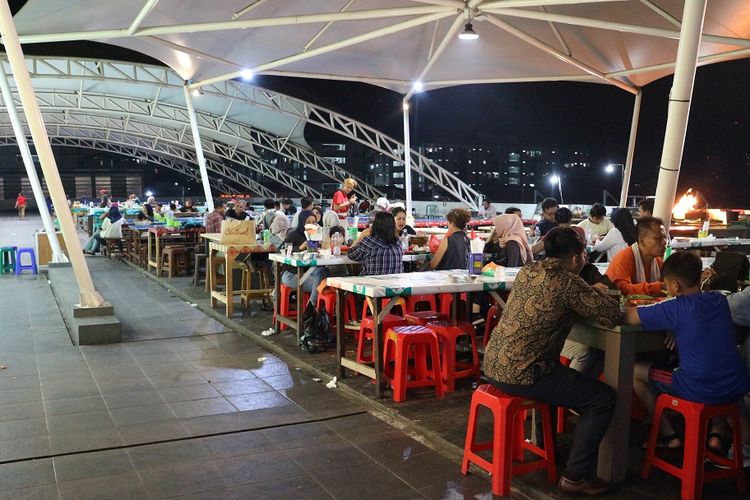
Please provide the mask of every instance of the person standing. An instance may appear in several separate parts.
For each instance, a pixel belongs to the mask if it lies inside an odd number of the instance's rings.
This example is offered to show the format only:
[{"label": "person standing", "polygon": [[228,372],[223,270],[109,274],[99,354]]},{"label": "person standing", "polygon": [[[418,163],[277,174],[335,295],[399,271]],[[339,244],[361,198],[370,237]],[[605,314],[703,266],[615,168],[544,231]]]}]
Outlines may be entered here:
[{"label": "person standing", "polygon": [[344,219],[351,208],[357,204],[357,196],[352,192],[357,186],[357,182],[352,178],[344,179],[342,188],[334,193],[332,201],[332,208],[338,215],[340,219]]},{"label": "person standing", "polygon": [[565,470],[559,482],[559,488],[564,494],[597,495],[605,493],[610,489],[610,485],[596,477],[596,463],[598,448],[608,427],[614,411],[616,396],[614,390],[598,380],[561,365],[559,355],[576,319],[588,318],[609,326],[616,324],[620,321],[619,303],[597,287],[591,287],[578,275],[586,262],[585,241],[573,228],[563,228],[550,233],[545,242],[546,259],[522,267],[518,274],[503,314],[489,341],[483,364],[484,371],[491,384],[505,393],[553,405],[576,409],[580,416],[573,438],[573,442]]},{"label": "person standing", "polygon": [[27,200],[23,193],[19,193],[14,207],[18,210],[19,220],[23,220],[25,218],[25,214],[27,205]]},{"label": "person standing", "polygon": [[481,219],[491,219],[497,216],[497,211],[491,202],[490,198],[484,198],[481,206],[478,212],[478,217]]}]

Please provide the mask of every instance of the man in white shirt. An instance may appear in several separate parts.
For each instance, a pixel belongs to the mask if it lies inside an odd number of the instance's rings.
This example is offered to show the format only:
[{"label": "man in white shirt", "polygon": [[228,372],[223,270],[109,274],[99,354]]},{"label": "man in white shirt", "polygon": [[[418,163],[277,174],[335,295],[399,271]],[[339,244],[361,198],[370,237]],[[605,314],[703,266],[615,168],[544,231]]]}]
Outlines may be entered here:
[{"label": "man in white shirt", "polygon": [[479,219],[489,219],[493,218],[497,216],[497,211],[488,198],[484,198],[481,206],[478,212]]},{"label": "man in white shirt", "polygon": [[299,214],[302,210],[311,210],[313,207],[313,200],[308,198],[301,198],[301,203],[300,201],[301,206],[296,212],[293,217],[291,224],[291,228],[296,228],[298,224],[298,220]]},{"label": "man in white shirt", "polygon": [[614,226],[611,221],[605,218],[606,214],[606,207],[599,203],[595,203],[590,210],[588,218],[578,223],[578,227],[583,228],[588,240],[587,243],[590,243],[606,235]]}]

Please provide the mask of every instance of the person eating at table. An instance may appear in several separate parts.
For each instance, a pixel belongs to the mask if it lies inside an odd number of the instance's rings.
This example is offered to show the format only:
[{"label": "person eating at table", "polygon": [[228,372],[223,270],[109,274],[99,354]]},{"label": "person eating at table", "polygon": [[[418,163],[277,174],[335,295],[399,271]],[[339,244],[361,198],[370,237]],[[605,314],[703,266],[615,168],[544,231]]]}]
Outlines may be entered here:
[{"label": "person eating at table", "polygon": [[611,259],[606,274],[624,295],[638,294],[653,295],[662,295],[661,269],[663,265],[663,257],[667,243],[667,234],[662,219],[653,217],[644,217],[639,219],[636,225],[636,233],[637,241],[628,247],[622,250]]},{"label": "person eating at table", "polygon": [[483,363],[484,372],[492,385],[506,393],[557,406],[575,409],[580,416],[565,470],[559,482],[559,488],[564,494],[597,495],[608,492],[611,486],[595,476],[598,447],[609,425],[615,406],[615,391],[604,383],[560,364],[560,353],[575,321],[585,317],[611,327],[620,321],[619,303],[597,287],[588,286],[578,275],[586,262],[585,241],[573,228],[562,228],[550,233],[545,242],[546,259],[522,267],[517,276],[502,316],[489,341]]},{"label": "person eating at table", "polygon": [[345,218],[351,207],[356,206],[357,200],[357,196],[352,192],[357,186],[357,181],[352,178],[347,178],[343,180],[342,188],[334,193],[332,200],[332,208],[338,215],[340,219]]},{"label": "person eating at table", "polygon": [[521,209],[517,207],[513,206],[509,207],[504,210],[504,214],[510,214],[515,215],[522,219],[523,219],[523,214]]},{"label": "person eating at table", "polygon": [[598,239],[594,245],[594,251],[601,253],[606,252],[607,257],[607,261],[611,262],[616,254],[622,250],[635,243],[637,239],[636,227],[631,212],[626,208],[617,208],[612,212],[611,219],[614,226],[606,235]]},{"label": "person eating at table", "polygon": [[447,215],[448,230],[445,236],[441,241],[435,254],[429,262],[430,269],[437,270],[458,269],[467,270],[468,268],[470,251],[470,241],[466,233],[466,226],[471,218],[471,211],[461,208],[456,208],[449,211]]},{"label": "person eating at table", "polygon": [[[573,226],[572,223],[573,215],[571,210],[565,207],[562,207],[557,209],[553,217],[556,225],[552,229],[556,227],[563,228],[569,228],[571,227],[583,237],[585,237],[585,233],[584,229],[577,226]],[[532,246],[532,251],[534,255],[541,254],[544,250],[544,242],[547,232]]]},{"label": "person eating at table", "polygon": [[399,240],[396,234],[396,225],[393,215],[387,212],[379,212],[376,216],[368,231],[363,231],[348,252],[348,258],[363,264],[361,275],[376,275],[397,274],[403,272],[403,251]]},{"label": "person eating at table", "polygon": [[541,204],[541,218],[535,225],[535,230],[539,229],[539,235],[543,236],[553,228],[557,226],[557,222],[555,220],[555,215],[559,207],[556,198],[548,197],[543,200]]},{"label": "person eating at table", "polygon": [[485,245],[484,253],[490,253],[494,255],[493,262],[509,267],[520,267],[528,263],[533,262],[533,256],[532,249],[528,242],[527,236],[520,217],[514,214],[503,214],[492,219],[493,223],[493,231],[488,241]]},{"label": "person eating at table", "polygon": [[[307,239],[305,233],[305,224],[316,224],[316,219],[314,214],[308,210],[304,210],[299,213],[298,225],[288,232],[284,242],[285,245],[291,245],[293,253],[307,250]],[[310,302],[317,305],[318,286],[327,276],[327,269],[323,266],[313,267],[313,269],[302,285],[302,291],[310,293]],[[282,269],[281,283],[288,287],[297,290],[298,282],[297,270],[294,266],[284,265]]]},{"label": "person eating at table", "polygon": [[313,206],[311,210],[314,214],[316,218],[318,225],[322,226],[324,224],[322,223],[323,213],[322,208],[319,206]]},{"label": "person eating at table", "polygon": [[224,219],[225,208],[223,200],[216,200],[214,203],[214,210],[210,213],[206,215],[205,220],[205,225],[206,233],[221,233],[221,224]]},{"label": "person eating at table", "polygon": [[298,219],[300,212],[304,210],[311,211],[313,210],[313,199],[303,197],[300,201],[301,209],[294,214],[291,223],[292,228],[298,226]]},{"label": "person eating at table", "polygon": [[186,198],[183,207],[181,208],[181,212],[188,213],[193,213],[197,212],[197,210],[194,206],[193,201],[191,198]]},{"label": "person eating at table", "polygon": [[271,234],[270,237],[270,243],[279,248],[286,239],[288,233],[291,228],[290,222],[287,216],[281,212],[277,212],[270,225],[269,229]]},{"label": "person eating at table", "polygon": [[588,243],[606,235],[614,226],[612,222],[605,218],[606,214],[606,207],[600,203],[595,203],[590,209],[588,218],[585,219],[576,225],[582,228],[589,238]]},{"label": "person eating at table", "polygon": [[401,237],[403,235],[416,235],[416,231],[411,226],[407,224],[406,211],[403,207],[397,206],[390,211],[395,221],[396,228],[396,232],[397,236]]},{"label": "person eating at table", "polygon": [[[750,375],[736,349],[735,331],[728,299],[718,292],[701,293],[702,264],[699,257],[689,252],[673,253],[665,262],[662,271],[664,285],[672,299],[652,305],[626,308],[624,319],[626,324],[641,325],[648,330],[666,330],[670,332],[664,344],[677,352],[677,364],[662,364],[643,361],[635,363],[634,390],[649,412],[653,413],[657,395],[664,393],[699,403],[715,405],[740,401],[750,390]],[[678,448],[682,443],[669,420],[663,417],[659,423],[660,429],[659,447]],[[724,422],[719,419],[712,419],[712,430],[709,434],[708,448],[723,455],[726,451],[720,430]]]}]

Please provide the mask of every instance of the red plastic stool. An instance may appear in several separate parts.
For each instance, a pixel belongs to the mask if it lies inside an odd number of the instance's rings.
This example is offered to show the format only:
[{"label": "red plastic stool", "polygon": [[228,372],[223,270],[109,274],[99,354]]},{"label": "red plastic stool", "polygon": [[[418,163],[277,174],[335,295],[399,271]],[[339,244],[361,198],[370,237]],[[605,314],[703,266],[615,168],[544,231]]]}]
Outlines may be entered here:
[{"label": "red plastic stool", "polygon": [[[280,304],[277,305],[280,316],[295,317],[297,316],[296,304],[291,302],[291,298],[292,294],[296,294],[296,289],[280,284]],[[274,322],[278,322],[281,329],[288,326],[274,314]],[[310,294],[304,291],[303,296],[303,305],[306,305],[310,298]]]},{"label": "red plastic stool", "polygon": [[406,313],[411,313],[417,311],[417,307],[421,305],[427,305],[427,310],[436,311],[437,309],[437,301],[435,295],[410,295],[406,297]]},{"label": "red plastic stool", "polygon": [[[440,307],[439,311],[448,317],[452,317],[452,310],[453,294],[439,294],[440,302]],[[463,293],[459,295],[459,300],[465,302],[468,300],[468,293]],[[460,315],[460,311],[457,313]]]},{"label": "red plastic stool", "polygon": [[[328,290],[323,293],[319,293],[317,307],[319,308],[322,302],[330,318],[335,318],[336,295],[335,291]],[[347,323],[356,318],[356,304],[354,296],[352,294],[346,293],[344,301],[344,323]]]},{"label": "red plastic stool", "polygon": [[[440,341],[443,385],[446,392],[453,392],[455,388],[455,379],[473,376],[478,383],[480,379],[480,363],[477,348],[476,336],[474,327],[471,323],[451,320],[431,322],[425,326],[434,332]],[[456,349],[457,339],[462,336],[468,336],[471,342],[472,354],[472,363],[456,362]]]},{"label": "red plastic stool", "polygon": [[[393,369],[390,362],[386,362],[384,373],[388,380],[393,391],[393,398],[396,403],[406,400],[406,390],[412,388],[434,386],[437,397],[442,398],[444,394],[440,375],[441,369],[438,340],[435,334],[428,328],[414,325],[408,326],[398,326],[387,330],[385,344],[384,359],[388,360],[390,356],[394,361]],[[413,348],[414,367],[409,371],[408,362]],[[428,355],[431,360],[431,369],[427,363]]]},{"label": "red plastic stool", "polygon": [[[491,474],[492,480],[492,490],[494,495],[503,496],[509,495],[511,477],[528,473],[535,470],[547,469],[549,484],[554,484],[558,478],[554,458],[554,448],[549,405],[506,394],[488,384],[479,386],[472,396],[462,466],[462,474],[468,474],[469,463],[473,463]],[[526,412],[532,409],[539,410],[542,421],[544,450],[526,441],[524,425]],[[491,411],[493,416],[493,439],[489,442],[479,443],[475,442],[478,412],[480,405]],[[542,459],[531,462],[524,462],[524,451],[528,451]],[[492,449],[492,457],[491,461],[484,458],[476,452]],[[522,463],[513,465],[513,459]]]},{"label": "red plastic stool", "polygon": [[403,317],[411,324],[419,325],[423,326],[430,322],[439,321],[444,321],[449,319],[449,317],[439,312],[432,310],[426,311],[417,311],[406,313]]},{"label": "red plastic stool", "polygon": [[[684,500],[701,499],[703,483],[728,478],[736,478],[739,493],[744,494],[746,490],[746,481],[743,463],[739,405],[735,403],[719,405],[706,405],[685,400],[662,393],[657,399],[648,446],[641,473],[642,478],[648,478],[651,466],[656,467],[680,479],[682,483],[681,496]],[[659,433],[659,422],[665,408],[681,414],[685,420],[684,454],[681,468],[659,458],[654,454]],[[731,460],[717,455],[706,449],[707,429],[711,418],[727,416],[733,421],[733,442],[734,455]],[[706,457],[715,463],[729,468],[725,470],[704,471],[704,462]]]}]

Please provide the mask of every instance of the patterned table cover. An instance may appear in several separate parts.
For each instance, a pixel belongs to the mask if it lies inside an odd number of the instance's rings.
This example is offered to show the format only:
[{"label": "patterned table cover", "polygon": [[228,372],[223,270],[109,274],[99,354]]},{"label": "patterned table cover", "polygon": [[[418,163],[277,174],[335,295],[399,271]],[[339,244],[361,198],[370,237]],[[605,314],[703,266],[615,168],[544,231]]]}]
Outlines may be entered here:
[{"label": "patterned table cover", "polygon": [[734,238],[704,238],[700,239],[696,238],[691,238],[687,240],[673,240],[670,246],[674,249],[697,248],[726,246],[746,246],[750,245],[750,239]]},{"label": "patterned table cover", "polygon": [[475,281],[453,283],[452,276],[468,276],[467,271],[456,270],[421,272],[374,276],[340,277],[329,277],[326,282],[329,286],[373,298],[412,295],[510,290],[520,268],[505,268],[504,276],[498,277],[479,276]]},{"label": "patterned table cover", "polygon": [[[319,257],[312,259],[303,257],[299,258],[287,257],[280,253],[269,255],[270,260],[295,267],[306,267],[329,266],[339,265],[358,264],[359,262],[352,260],[345,255],[325,257]],[[414,253],[404,254],[402,258],[403,262],[413,262],[426,260],[430,254],[426,252]]]}]

